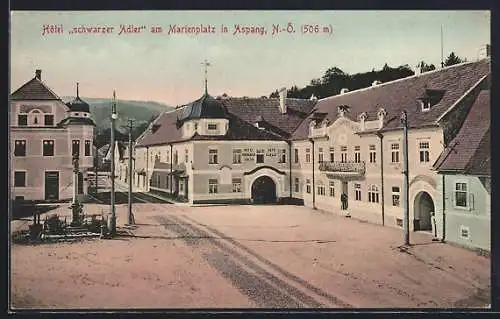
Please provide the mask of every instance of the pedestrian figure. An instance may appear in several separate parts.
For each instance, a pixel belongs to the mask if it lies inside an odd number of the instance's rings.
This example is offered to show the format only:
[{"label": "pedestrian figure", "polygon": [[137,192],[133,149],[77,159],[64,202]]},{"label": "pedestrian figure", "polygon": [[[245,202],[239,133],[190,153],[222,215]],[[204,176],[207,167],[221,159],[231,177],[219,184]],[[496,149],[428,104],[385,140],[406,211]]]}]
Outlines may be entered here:
[{"label": "pedestrian figure", "polygon": [[347,208],[347,195],[344,193],[343,192],[341,196],[341,200],[342,206],[341,204],[342,210],[346,210]]}]

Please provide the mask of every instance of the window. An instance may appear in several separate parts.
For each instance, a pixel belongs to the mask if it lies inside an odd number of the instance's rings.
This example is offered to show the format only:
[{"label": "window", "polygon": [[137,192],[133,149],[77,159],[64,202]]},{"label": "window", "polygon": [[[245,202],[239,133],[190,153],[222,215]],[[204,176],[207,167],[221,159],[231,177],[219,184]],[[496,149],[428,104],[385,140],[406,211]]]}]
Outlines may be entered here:
[{"label": "window", "polygon": [[300,190],[299,178],[295,178],[295,191],[297,194]]},{"label": "window", "polygon": [[470,237],[470,231],[469,227],[461,226],[460,227],[460,237],[463,239],[469,239]]},{"label": "window", "polygon": [[234,150],[233,151],[233,164],[241,164],[241,158],[242,150],[240,149],[236,149]]},{"label": "window", "polygon": [[256,163],[264,163],[264,150],[262,149],[258,149],[256,152]]},{"label": "window", "polygon": [[166,176],[165,177],[165,184],[167,189],[170,189],[170,176],[168,175]]},{"label": "window", "polygon": [[421,103],[422,107],[422,111],[429,111],[431,107],[431,102],[429,101],[425,101]]},{"label": "window", "polygon": [[[160,174],[157,174],[156,177],[157,177],[156,180],[156,187],[160,187],[161,179],[161,178]],[[180,183],[180,187],[182,184],[183,183]]]},{"label": "window", "polygon": [[44,115],[44,125],[47,126],[53,126],[54,124],[54,115]]},{"label": "window", "polygon": [[341,162],[343,163],[347,162],[347,146],[342,146],[341,149]]},{"label": "window", "polygon": [[356,146],[354,147],[355,163],[360,163],[360,157],[361,159],[360,152],[360,146]]},{"label": "window", "polygon": [[378,189],[376,185],[371,185],[368,190],[368,196],[369,202],[374,203],[378,203],[379,201],[379,196]]},{"label": "window", "polygon": [[15,140],[15,143],[14,156],[26,156],[26,140]]},{"label": "window", "polygon": [[210,150],[209,151],[209,164],[217,164],[218,162],[218,151],[213,149],[212,149]]},{"label": "window", "polygon": [[14,187],[26,187],[26,172],[22,171],[18,171],[14,172]]},{"label": "window", "polygon": [[467,187],[467,183],[456,183],[455,186],[455,206],[460,207],[467,207],[468,205],[467,197],[468,192]]},{"label": "window", "polygon": [[376,149],[375,145],[370,145],[369,148],[369,159],[370,163],[376,163]]},{"label": "window", "polygon": [[400,206],[400,188],[398,187],[392,187],[392,205],[395,206]]},{"label": "window", "polygon": [[80,140],[73,140],[72,143],[72,156],[77,156],[78,158],[80,151]]},{"label": "window", "polygon": [[218,183],[217,179],[209,179],[209,194],[214,194],[218,193]]},{"label": "window", "polygon": [[189,153],[188,149],[185,149],[185,156],[184,160],[185,158],[185,163],[188,163],[189,161]]},{"label": "window", "polygon": [[335,195],[335,188],[334,181],[330,181],[329,184],[329,195],[330,197],[334,197]]},{"label": "window", "polygon": [[174,159],[173,157],[174,162],[173,164],[177,165],[178,163],[178,152],[177,149],[174,153]]},{"label": "window", "polygon": [[311,157],[310,159],[311,154],[310,156],[310,150],[308,147],[306,150],[306,160],[305,158],[306,163],[310,163]]},{"label": "window", "polygon": [[425,142],[420,142],[419,144],[420,152],[419,150],[420,158],[420,163],[428,163],[429,161],[429,142],[427,141]]},{"label": "window", "polygon": [[85,156],[91,156],[91,145],[92,141],[88,140],[86,140],[85,142],[85,146],[84,153],[85,151]]},{"label": "window", "polygon": [[360,201],[362,200],[361,193],[361,184],[357,183],[355,185],[354,183],[355,193],[355,200]]},{"label": "window", "polygon": [[42,113],[38,110],[32,110],[30,113],[31,121],[32,125],[33,125],[37,126],[41,124],[40,121],[40,113]]},{"label": "window", "polygon": [[329,151],[330,153],[330,162],[334,162],[335,160],[334,151],[334,147],[330,147]]},{"label": "window", "polygon": [[170,151],[167,151],[166,156],[166,163],[170,163]]},{"label": "window", "polygon": [[217,130],[217,124],[214,124],[212,123],[207,125],[208,130]]},{"label": "window", "polygon": [[322,163],[324,161],[323,154],[323,148],[319,148],[318,151],[318,163]]},{"label": "window", "polygon": [[323,184],[319,184],[317,187],[317,194],[323,196],[325,195],[325,186]]},{"label": "window", "polygon": [[28,115],[26,114],[21,114],[19,115],[18,116],[18,126],[27,126],[28,124]]},{"label": "window", "polygon": [[294,149],[294,162],[297,163],[299,162],[299,151],[298,149]]},{"label": "window", "polygon": [[310,180],[308,179],[306,179],[306,191],[309,195],[311,193],[311,189]]},{"label": "window", "polygon": [[43,156],[54,156],[54,140],[43,140]]},{"label": "window", "polygon": [[242,181],[241,178],[233,178],[232,180],[233,192],[238,192],[238,193],[242,191],[241,188]]},{"label": "window", "polygon": [[392,144],[391,145],[391,159],[392,163],[399,163],[399,145],[398,143],[394,143]]},{"label": "window", "polygon": [[286,163],[286,149],[282,149],[281,152],[280,159],[280,163]]}]

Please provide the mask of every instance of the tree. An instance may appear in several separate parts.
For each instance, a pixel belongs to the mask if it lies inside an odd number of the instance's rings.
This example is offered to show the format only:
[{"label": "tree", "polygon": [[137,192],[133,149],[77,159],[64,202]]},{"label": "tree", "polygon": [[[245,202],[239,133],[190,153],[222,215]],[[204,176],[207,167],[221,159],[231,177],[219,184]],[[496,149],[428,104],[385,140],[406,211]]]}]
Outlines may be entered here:
[{"label": "tree", "polygon": [[432,64],[428,65],[423,60],[416,65],[417,68],[419,68],[421,73],[422,73],[434,70],[437,68]]},{"label": "tree", "polygon": [[466,60],[464,57],[463,59],[457,56],[456,56],[454,52],[451,52],[451,53],[447,58],[444,63],[444,66],[449,66],[461,63],[466,62]]}]

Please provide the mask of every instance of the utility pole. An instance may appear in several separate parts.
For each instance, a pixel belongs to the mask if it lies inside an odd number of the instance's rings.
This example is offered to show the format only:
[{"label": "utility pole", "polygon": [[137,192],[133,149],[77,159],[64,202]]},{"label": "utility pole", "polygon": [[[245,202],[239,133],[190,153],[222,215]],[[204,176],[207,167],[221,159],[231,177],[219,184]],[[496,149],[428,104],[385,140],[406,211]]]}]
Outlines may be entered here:
[{"label": "utility pole", "polygon": [[128,180],[129,184],[128,199],[128,224],[131,225],[135,224],[135,220],[132,211],[132,189],[133,185],[132,178],[133,171],[132,166],[133,162],[132,157],[133,154],[132,149],[132,135],[133,123],[133,119],[129,119],[128,121],[129,149],[128,170]]},{"label": "utility pole", "polygon": [[115,153],[115,122],[118,117],[116,110],[116,95],[114,90],[113,92],[113,98],[111,120],[111,136],[110,140],[111,162],[111,191],[110,195],[111,199],[111,217],[109,225],[110,235],[113,236],[116,234],[116,223],[115,200]]},{"label": "utility pole", "polygon": [[404,170],[403,172],[404,176],[403,196],[404,200],[404,237],[405,245],[410,245],[409,224],[409,185],[408,150],[408,125],[407,112],[403,110],[401,117],[401,122],[403,125],[404,138],[403,141],[403,148]]},{"label": "utility pole", "polygon": [[95,164],[95,191],[96,197],[98,194],[98,172],[99,160],[98,155],[99,155],[97,146],[96,145],[96,150],[95,159],[96,163]]},{"label": "utility pole", "polygon": [[443,28],[441,24],[441,68],[444,68],[444,64],[443,47]]}]

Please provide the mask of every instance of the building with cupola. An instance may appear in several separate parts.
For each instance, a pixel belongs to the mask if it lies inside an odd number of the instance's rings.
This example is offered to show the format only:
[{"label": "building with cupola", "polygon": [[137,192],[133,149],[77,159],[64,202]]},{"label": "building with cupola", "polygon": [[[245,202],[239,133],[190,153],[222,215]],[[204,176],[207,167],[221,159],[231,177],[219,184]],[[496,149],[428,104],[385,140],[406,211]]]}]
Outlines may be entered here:
[{"label": "building with cupola", "polygon": [[490,88],[490,58],[473,62],[463,63],[385,83],[375,80],[370,87],[351,91],[346,87],[335,95],[320,99],[289,99],[285,90],[281,90],[279,98],[255,98],[211,97],[207,92],[200,98],[177,109],[162,113],[136,141],[135,149],[134,186],[144,191],[154,192],[190,203],[220,203],[291,202],[322,210],[341,213],[341,194],[347,194],[347,210],[351,217],[394,227],[403,227],[403,126],[400,118],[405,110],[408,118],[409,198],[410,230],[435,231],[444,224],[438,221],[434,226],[431,218],[443,196],[438,181],[439,177],[433,165],[457,134],[480,92]]},{"label": "building with cupola", "polygon": [[91,116],[89,105],[80,98],[78,83],[76,89],[76,97],[68,103],[64,103],[58,95],[52,91],[42,79],[42,70],[36,70],[34,77],[19,88],[10,95],[10,149],[10,195],[11,199],[30,201],[58,201],[71,199],[73,195],[73,156],[78,156],[79,172],[77,183],[77,193],[80,200],[84,199],[87,194],[87,171],[93,167],[93,135],[95,124]]}]

